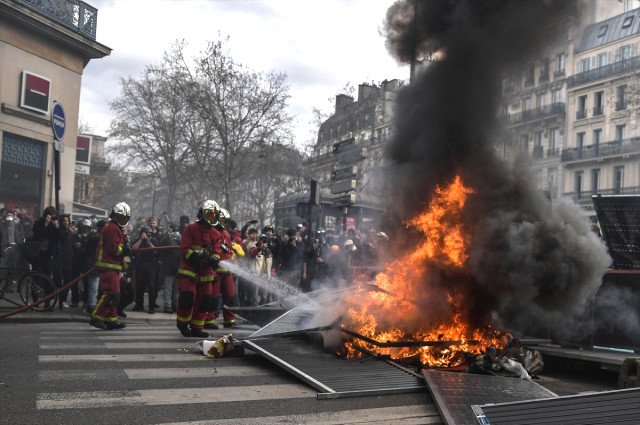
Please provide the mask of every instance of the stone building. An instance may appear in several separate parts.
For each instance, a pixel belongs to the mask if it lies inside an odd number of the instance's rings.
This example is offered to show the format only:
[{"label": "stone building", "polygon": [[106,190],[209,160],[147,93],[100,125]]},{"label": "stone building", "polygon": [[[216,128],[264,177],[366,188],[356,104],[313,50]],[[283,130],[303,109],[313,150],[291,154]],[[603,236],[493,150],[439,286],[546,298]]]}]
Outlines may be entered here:
[{"label": "stone building", "polygon": [[[112,50],[96,41],[97,10],[82,1],[62,0],[0,0],[0,62],[2,66],[0,73],[0,148],[2,155],[0,166],[0,204],[8,208],[21,207],[34,217],[38,216],[44,207],[58,203],[59,210],[72,213],[75,171],[79,99],[83,70],[90,60],[105,57]],[[53,118],[54,107],[57,114]],[[54,137],[54,129],[59,137]]]},{"label": "stone building", "polygon": [[554,43],[548,46],[538,60],[524,66],[523,72],[506,76],[504,83],[503,110],[506,127],[506,141],[499,146],[500,154],[510,161],[522,154],[526,154],[537,187],[547,193],[551,199],[567,197],[579,203],[588,215],[593,215],[592,194],[640,193],[640,145],[635,140],[638,133],[635,123],[637,119],[633,101],[635,81],[638,68],[636,47],[640,38],[640,9],[628,10],[640,4],[636,1],[613,2],[594,0],[581,3],[586,9],[581,11],[582,23],[568,16],[560,26]]},{"label": "stone building", "polygon": [[[311,174],[319,183],[322,195],[319,208],[314,209],[313,226],[323,227],[332,232],[341,233],[351,226],[363,228],[378,217],[382,210],[382,205],[377,198],[382,183],[379,175],[373,171],[382,164],[384,146],[391,136],[393,130],[392,123],[397,92],[405,83],[395,79],[383,81],[380,85],[370,84],[359,84],[357,99],[343,94],[336,96],[335,111],[319,128],[317,141],[312,157],[306,162]],[[293,214],[298,199],[290,196],[276,204],[276,208],[287,209]],[[309,195],[300,198],[304,201]]]}]

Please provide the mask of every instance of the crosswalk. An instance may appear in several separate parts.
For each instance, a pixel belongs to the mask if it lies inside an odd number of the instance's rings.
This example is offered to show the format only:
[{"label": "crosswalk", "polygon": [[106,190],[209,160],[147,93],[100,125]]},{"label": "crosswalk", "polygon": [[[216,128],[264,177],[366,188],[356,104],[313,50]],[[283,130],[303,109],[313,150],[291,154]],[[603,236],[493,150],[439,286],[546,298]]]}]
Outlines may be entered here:
[{"label": "crosswalk", "polygon": [[[92,411],[118,411],[121,416],[130,411],[136,415],[162,408],[164,419],[132,420],[131,423],[200,424],[236,423],[249,424],[293,423],[306,424],[363,424],[367,423],[426,424],[442,424],[440,416],[426,395],[379,397],[334,401],[318,400],[316,391],[295,377],[283,371],[250,351],[243,356],[209,359],[196,350],[197,338],[183,338],[171,324],[131,324],[124,330],[102,331],[81,323],[61,323],[39,337],[38,370],[38,392],[35,396],[35,407],[38,411],[86,413]],[[234,329],[234,336],[241,338],[249,335],[254,329]],[[209,338],[214,340],[226,332],[221,329]],[[238,409],[236,419],[231,419],[236,413],[225,409]],[[220,413],[224,410],[226,418],[220,420]],[[182,409],[190,414],[177,414]]]}]

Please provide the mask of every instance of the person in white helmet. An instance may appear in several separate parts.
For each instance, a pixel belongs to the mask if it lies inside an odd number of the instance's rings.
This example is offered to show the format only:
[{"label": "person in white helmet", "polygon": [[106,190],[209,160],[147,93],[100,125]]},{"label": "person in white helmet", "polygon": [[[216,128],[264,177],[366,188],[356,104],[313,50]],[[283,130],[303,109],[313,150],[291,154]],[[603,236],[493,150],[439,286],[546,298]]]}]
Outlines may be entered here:
[{"label": "person in white helmet", "polygon": [[120,299],[120,276],[123,258],[129,253],[129,246],[125,242],[123,230],[129,223],[131,216],[131,211],[129,205],[123,202],[119,202],[113,208],[110,215],[110,221],[102,228],[96,252],[96,265],[99,271],[99,294],[96,308],[92,311],[90,325],[102,329],[108,330],[125,328],[126,324],[118,321],[117,309]]}]

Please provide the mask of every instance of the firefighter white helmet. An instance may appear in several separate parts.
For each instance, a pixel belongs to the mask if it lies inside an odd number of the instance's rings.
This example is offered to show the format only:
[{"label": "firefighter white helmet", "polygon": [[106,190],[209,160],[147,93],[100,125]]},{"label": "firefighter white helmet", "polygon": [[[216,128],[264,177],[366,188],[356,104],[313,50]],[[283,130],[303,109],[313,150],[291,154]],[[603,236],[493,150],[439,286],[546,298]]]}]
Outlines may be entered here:
[{"label": "firefighter white helmet", "polygon": [[131,216],[131,212],[130,208],[128,204],[124,202],[118,202],[112,209],[110,216],[110,218],[114,221],[121,227],[127,226],[130,220]]},{"label": "firefighter white helmet", "polygon": [[219,216],[220,212],[219,209],[219,205],[215,201],[211,200],[205,200],[200,204],[197,217],[198,221],[202,221],[211,226],[216,226],[219,222]]},{"label": "firefighter white helmet", "polygon": [[226,229],[227,227],[228,221],[231,217],[229,212],[224,208],[220,208],[220,214],[219,221],[221,226]]}]

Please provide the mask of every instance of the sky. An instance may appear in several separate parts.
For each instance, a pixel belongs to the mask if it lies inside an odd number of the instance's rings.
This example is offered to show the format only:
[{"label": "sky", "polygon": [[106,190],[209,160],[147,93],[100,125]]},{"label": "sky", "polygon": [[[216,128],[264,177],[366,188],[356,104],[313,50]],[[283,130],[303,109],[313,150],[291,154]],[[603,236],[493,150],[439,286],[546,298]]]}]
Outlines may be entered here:
[{"label": "sky", "polygon": [[207,42],[229,37],[227,45],[234,60],[257,72],[282,72],[287,74],[290,95],[288,113],[295,118],[295,144],[303,146],[318,130],[309,125],[314,107],[332,113],[333,104],[328,102],[348,84],[356,87],[363,83],[379,83],[385,80],[409,78],[408,66],[398,64],[387,51],[381,31],[386,11],[394,0],[87,0],[88,4],[98,9],[97,41],[113,50],[109,56],[89,61],[83,73],[80,106],[80,121],[92,128],[93,134],[106,136],[112,117],[110,103],[121,94],[121,79],[129,77],[141,80],[145,66],[160,63],[163,54],[177,40],[185,40],[193,57],[205,48]]}]

